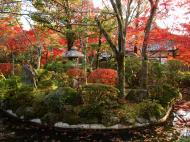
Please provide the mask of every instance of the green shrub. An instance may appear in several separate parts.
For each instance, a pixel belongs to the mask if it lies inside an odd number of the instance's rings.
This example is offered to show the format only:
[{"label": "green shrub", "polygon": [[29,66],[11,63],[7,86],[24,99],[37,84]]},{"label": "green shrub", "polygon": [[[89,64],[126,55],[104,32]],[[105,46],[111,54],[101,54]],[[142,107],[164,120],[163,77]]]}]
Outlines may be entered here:
[{"label": "green shrub", "polygon": [[24,116],[24,119],[28,119],[26,120],[36,118],[35,114],[34,116],[33,108],[31,107],[18,107],[15,113],[18,115],[16,116],[22,117],[20,116]]},{"label": "green shrub", "polygon": [[39,81],[44,81],[51,80],[54,74],[54,72],[52,72],[45,70],[43,73],[42,72],[38,78]]},{"label": "green shrub", "polygon": [[47,123],[48,125],[52,125],[58,121],[58,114],[50,112],[49,112],[45,114],[41,119],[43,123]]},{"label": "green shrub", "polygon": [[36,91],[35,93],[35,97],[34,97],[32,105],[33,111],[35,116],[40,118],[44,116],[48,111],[47,105],[46,104],[44,100],[45,96],[49,93],[48,92]]},{"label": "green shrub", "polygon": [[0,79],[0,101],[4,100],[6,98],[7,90],[8,92],[7,87],[6,80],[2,79]]},{"label": "green shrub", "polygon": [[58,87],[67,87],[72,86],[72,79],[65,73],[56,73],[54,76],[55,79],[58,83]]},{"label": "green shrub", "polygon": [[58,92],[63,96],[65,100],[65,104],[73,105],[76,104],[80,104],[81,100],[81,98],[75,89],[74,89],[70,87],[66,87],[58,89],[58,91],[56,92]]},{"label": "green shrub", "polygon": [[129,90],[129,91],[126,97],[126,98],[128,101],[138,103],[136,102],[141,102],[149,97],[149,92],[148,94],[147,90],[143,89],[133,89]]},{"label": "green shrub", "polygon": [[61,94],[56,91],[54,91],[50,92],[46,97],[45,95],[44,102],[45,103],[47,107],[49,112],[60,112],[64,109],[65,99]]},{"label": "green shrub", "polygon": [[162,107],[163,106],[155,101],[146,100],[144,101],[143,102],[139,104],[139,117],[142,117],[146,119],[150,119],[149,120],[153,117],[157,118],[158,119],[165,115],[165,109]]},{"label": "green shrub", "polygon": [[183,63],[177,60],[172,60],[168,61],[166,65],[166,69],[167,83],[172,85],[173,86],[178,87],[178,85],[179,85],[177,81],[178,81],[178,73],[180,70],[180,69],[183,65]]},{"label": "green shrub", "polygon": [[59,83],[55,80],[46,80],[38,82],[38,86],[37,84],[38,88],[43,89],[55,90],[58,86],[57,84]]},{"label": "green shrub", "polygon": [[149,64],[149,84],[153,84],[151,85],[155,84],[158,85],[164,83],[162,82],[166,81],[165,66],[159,62],[157,61],[151,61]]},{"label": "green shrub", "polygon": [[180,85],[183,86],[187,86],[188,87],[190,83],[190,72],[179,72],[179,73],[178,77],[179,76],[178,80]]},{"label": "green shrub", "polygon": [[101,121],[101,118],[102,116],[105,112],[106,111],[110,109],[115,108],[118,106],[118,93],[119,93],[118,89],[115,88],[111,86],[100,84],[89,84],[87,85],[82,87],[81,90],[81,94],[83,103],[83,107],[80,114],[82,118],[83,117],[86,117],[92,119],[96,119],[94,118],[100,119],[97,121]]},{"label": "green shrub", "polygon": [[33,92],[33,87],[28,85],[23,85],[21,88],[17,89],[15,93],[11,98],[13,102],[16,106],[15,105],[15,109],[19,107],[23,107],[30,106],[32,105],[33,97],[34,99]]},{"label": "green shrub", "polygon": [[76,67],[76,61],[73,61],[69,60],[67,61],[63,64],[63,68],[65,72],[66,71],[71,68]]},{"label": "green shrub", "polygon": [[106,106],[117,104],[118,95],[119,91],[115,87],[107,85],[95,83],[94,84],[90,84],[86,85],[81,88],[81,92],[82,98],[84,105],[94,105],[92,104],[99,105],[108,105]]},{"label": "green shrub", "polygon": [[159,103],[164,107],[166,107],[176,99],[182,96],[179,95],[181,95],[178,89],[167,84],[164,84],[162,85],[154,87],[151,91],[150,89],[150,93],[152,97],[152,99],[158,100]]},{"label": "green shrub", "polygon": [[6,84],[7,84],[9,89],[16,89],[22,86],[21,77],[19,76],[10,76],[10,77],[6,79]]},{"label": "green shrub", "polygon": [[139,75],[141,67],[141,60],[137,57],[127,57],[125,61],[125,71],[126,81],[129,86],[129,88],[137,88],[139,85]]},{"label": "green shrub", "polygon": [[50,71],[61,72],[62,72],[64,68],[63,67],[63,63],[60,61],[56,61],[54,62],[48,63],[45,68]]}]

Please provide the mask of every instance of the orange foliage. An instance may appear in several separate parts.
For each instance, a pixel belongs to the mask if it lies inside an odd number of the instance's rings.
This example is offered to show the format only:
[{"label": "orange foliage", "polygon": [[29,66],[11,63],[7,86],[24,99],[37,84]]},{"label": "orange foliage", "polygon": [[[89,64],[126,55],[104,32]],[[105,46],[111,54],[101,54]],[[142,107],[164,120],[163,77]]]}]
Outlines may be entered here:
[{"label": "orange foliage", "polygon": [[91,73],[90,74],[88,77],[88,82],[91,83],[101,83],[109,85],[114,85],[115,87],[117,80],[117,71],[116,71],[112,69],[97,69],[95,70]]},{"label": "orange foliage", "polygon": [[69,77],[78,77],[83,78],[85,75],[84,70],[79,68],[70,68],[72,69],[68,69],[67,72],[66,72]]},{"label": "orange foliage", "polygon": [[0,66],[0,72],[4,74],[5,75],[7,75],[11,73],[12,71],[12,67],[14,66],[10,63],[1,63]]}]

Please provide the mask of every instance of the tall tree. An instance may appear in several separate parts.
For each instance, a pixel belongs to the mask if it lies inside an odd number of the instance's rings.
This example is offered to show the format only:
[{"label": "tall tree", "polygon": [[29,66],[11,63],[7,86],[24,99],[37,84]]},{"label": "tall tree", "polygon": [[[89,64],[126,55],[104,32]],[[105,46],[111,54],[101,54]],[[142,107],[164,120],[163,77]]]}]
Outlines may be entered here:
[{"label": "tall tree", "polygon": [[[96,18],[96,21],[99,28],[101,32],[102,32],[114,53],[115,54],[115,58],[117,62],[118,82],[117,84],[120,91],[120,95],[123,96],[125,95],[125,60],[126,42],[126,38],[127,30],[132,21],[140,15],[139,12],[140,7],[144,7],[145,6],[143,2],[138,0],[110,0],[110,3],[112,7],[113,16],[114,15],[117,22],[117,28],[118,26],[116,37],[117,37],[117,41],[115,44],[112,39],[113,39],[108,33],[104,27],[98,15]],[[148,0],[151,6],[151,10],[149,11],[149,15],[147,14],[149,18],[146,24],[144,40],[143,53],[144,51],[143,58],[143,62],[146,61],[146,50],[147,42],[149,35],[151,25],[155,14],[155,10],[157,7],[158,0],[155,2],[151,0]],[[148,78],[144,77],[142,77],[146,79]]]},{"label": "tall tree", "polygon": [[34,0],[33,3],[33,4],[38,11],[33,16],[33,18],[34,20],[39,22],[44,26],[60,33],[66,37],[67,41],[67,47],[69,51],[73,45],[76,38],[76,36],[75,32],[76,28],[75,24],[76,24],[78,19],[77,16],[74,11],[74,7],[76,9],[78,2],[77,0],[71,0],[73,1],[67,0],[61,0],[63,1],[57,0],[51,0],[53,1],[45,0]]},{"label": "tall tree", "polygon": [[150,11],[150,15],[147,21],[144,32],[144,38],[142,48],[142,63],[141,74],[141,78],[140,82],[141,88],[147,89],[148,81],[148,59],[147,52],[148,44],[149,36],[151,28],[152,23],[154,19],[154,17],[156,13],[156,11],[158,7],[159,0],[149,0],[150,6],[151,7]]}]

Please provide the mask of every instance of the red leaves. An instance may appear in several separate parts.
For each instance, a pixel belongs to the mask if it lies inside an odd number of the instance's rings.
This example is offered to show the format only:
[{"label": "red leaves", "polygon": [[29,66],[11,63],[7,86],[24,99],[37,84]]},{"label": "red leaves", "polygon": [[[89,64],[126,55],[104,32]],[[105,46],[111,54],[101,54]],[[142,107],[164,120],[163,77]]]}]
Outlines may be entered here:
[{"label": "red leaves", "polygon": [[74,68],[67,70],[67,72],[66,72],[68,76],[73,77],[80,77],[80,78],[85,76],[84,70],[83,70],[79,68]]},{"label": "red leaves", "polygon": [[95,70],[91,73],[90,74],[88,77],[88,82],[91,83],[101,83],[109,85],[116,85],[117,77],[117,71],[116,71],[112,69],[97,69]]},{"label": "red leaves", "polygon": [[0,66],[0,72],[4,74],[5,75],[7,75],[11,73],[12,71],[12,64],[10,63],[1,63]]},{"label": "red leaves", "polygon": [[67,43],[67,40],[62,38],[59,40],[59,44],[64,45],[68,44]]}]

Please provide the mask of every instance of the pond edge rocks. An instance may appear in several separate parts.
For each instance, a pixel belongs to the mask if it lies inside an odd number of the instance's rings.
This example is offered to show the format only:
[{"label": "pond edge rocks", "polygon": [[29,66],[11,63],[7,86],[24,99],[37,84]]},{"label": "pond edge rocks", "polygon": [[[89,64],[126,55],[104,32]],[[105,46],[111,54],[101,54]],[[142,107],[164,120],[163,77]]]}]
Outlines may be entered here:
[{"label": "pond edge rocks", "polygon": [[[102,124],[81,124],[71,125],[67,123],[61,122],[56,122],[53,127],[57,128],[66,129],[90,129],[94,130],[98,129],[101,130],[105,129],[109,130],[116,129],[114,130],[129,129],[142,127],[146,127],[150,125],[155,125],[163,123],[167,120],[170,115],[172,111],[173,105],[171,105],[168,109],[165,115],[165,116],[160,119],[156,121],[149,122],[143,123],[136,123],[132,125],[127,125],[129,126],[122,124],[116,124],[112,126],[107,127]],[[24,119],[19,117],[11,110],[2,110],[2,109],[0,110],[4,112],[8,115],[14,118],[18,119],[22,121],[29,122],[33,123],[39,126],[49,126],[41,123],[43,122],[38,118],[33,119],[29,120],[24,120]]]}]

